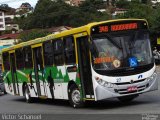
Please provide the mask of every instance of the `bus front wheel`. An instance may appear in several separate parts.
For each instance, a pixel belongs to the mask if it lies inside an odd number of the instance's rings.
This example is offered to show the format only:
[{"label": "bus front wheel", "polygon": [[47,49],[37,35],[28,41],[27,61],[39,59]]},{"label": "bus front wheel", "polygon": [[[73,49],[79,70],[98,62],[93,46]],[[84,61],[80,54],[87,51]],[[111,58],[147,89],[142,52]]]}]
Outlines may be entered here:
[{"label": "bus front wheel", "polygon": [[25,85],[25,95],[24,93],[25,97],[27,103],[31,103],[32,102],[32,98],[31,98],[29,89],[27,85]]},{"label": "bus front wheel", "polygon": [[77,86],[73,84],[74,85],[71,85],[68,91],[69,97],[69,101],[71,105],[75,108],[79,108],[84,106],[84,103],[82,99],[81,98],[80,92]]}]

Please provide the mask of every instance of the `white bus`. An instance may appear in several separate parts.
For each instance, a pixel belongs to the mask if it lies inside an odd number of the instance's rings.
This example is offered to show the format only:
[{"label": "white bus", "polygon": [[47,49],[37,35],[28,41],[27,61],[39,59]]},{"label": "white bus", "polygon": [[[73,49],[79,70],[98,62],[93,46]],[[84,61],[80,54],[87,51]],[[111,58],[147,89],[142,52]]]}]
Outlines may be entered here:
[{"label": "white bus", "polygon": [[140,94],[158,89],[158,83],[155,64],[151,49],[150,40],[147,21],[142,19],[120,19],[118,20],[113,20],[91,23],[87,25],[44,37],[19,44],[2,50],[3,62],[3,70],[5,86],[7,92],[13,95],[25,96],[27,102],[31,102],[34,97],[42,98],[61,99],[69,100],[73,107],[80,107],[84,105],[85,101],[89,100],[98,101],[110,98],[117,98],[124,103],[132,100]]}]

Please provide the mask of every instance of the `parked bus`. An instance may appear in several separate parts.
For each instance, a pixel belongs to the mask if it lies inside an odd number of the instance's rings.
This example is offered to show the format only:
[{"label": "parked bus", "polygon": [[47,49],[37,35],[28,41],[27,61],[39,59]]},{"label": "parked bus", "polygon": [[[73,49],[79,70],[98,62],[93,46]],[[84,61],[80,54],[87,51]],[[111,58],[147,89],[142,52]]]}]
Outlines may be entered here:
[{"label": "parked bus", "polygon": [[123,102],[128,102],[134,99],[140,94],[158,89],[158,84],[155,64],[151,49],[148,27],[147,21],[143,19],[119,19],[117,20],[113,20],[91,23],[87,25],[47,36],[42,38],[38,38],[27,42],[24,42],[2,50],[3,62],[3,79],[5,83],[5,87],[7,92],[13,95],[24,96],[27,102],[31,102],[34,97],[41,98],[62,99],[69,100],[73,107],[82,107],[87,100],[97,101],[104,100],[108,98],[117,98]]}]

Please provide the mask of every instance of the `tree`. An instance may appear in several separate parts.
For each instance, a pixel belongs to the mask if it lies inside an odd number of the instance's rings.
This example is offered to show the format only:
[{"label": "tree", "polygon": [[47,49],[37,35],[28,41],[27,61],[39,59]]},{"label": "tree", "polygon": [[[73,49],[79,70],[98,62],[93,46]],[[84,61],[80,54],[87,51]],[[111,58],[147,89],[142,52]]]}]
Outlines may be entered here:
[{"label": "tree", "polygon": [[153,19],[152,21],[153,17],[152,18],[153,15],[155,10],[150,6],[145,4],[140,4],[136,2],[128,4],[128,8],[126,13],[123,14],[125,15],[121,15],[116,18],[136,18],[147,19],[149,23],[150,27],[151,26]]},{"label": "tree", "polygon": [[43,37],[47,36],[48,34],[52,34],[47,31],[39,29],[32,29],[34,30],[23,32],[21,33],[18,38],[22,40],[20,41],[26,42],[24,41],[32,40],[36,38]]},{"label": "tree", "polygon": [[97,12],[97,10],[105,7],[105,5],[103,1],[104,0],[97,0],[99,1],[95,0],[87,0],[85,1],[79,6],[80,10],[87,12]]},{"label": "tree", "polygon": [[100,1],[94,0],[87,0],[81,5],[79,7],[71,6],[67,4],[62,0],[53,1],[49,0],[39,0],[37,4],[33,13],[26,18],[24,19],[23,17],[19,19],[16,19],[19,21],[20,25],[21,28],[26,29],[40,28],[42,29],[51,27],[56,26],[67,26],[76,27],[84,25],[94,21],[107,20],[108,18],[108,14],[99,12],[97,11],[103,4],[103,0],[98,0]]},{"label": "tree", "polygon": [[9,4],[2,4],[1,3],[0,8],[7,10],[11,8],[7,5]]},{"label": "tree", "polygon": [[120,0],[116,2],[116,7],[121,8],[129,8],[130,2],[125,0]]},{"label": "tree", "polygon": [[160,13],[159,15],[160,11],[160,7],[156,9],[155,9],[151,17],[152,18],[151,21],[152,19],[151,23],[150,27],[151,27],[152,32],[158,34],[160,37]]},{"label": "tree", "polygon": [[142,3],[147,4],[151,4],[151,0],[141,0]]}]

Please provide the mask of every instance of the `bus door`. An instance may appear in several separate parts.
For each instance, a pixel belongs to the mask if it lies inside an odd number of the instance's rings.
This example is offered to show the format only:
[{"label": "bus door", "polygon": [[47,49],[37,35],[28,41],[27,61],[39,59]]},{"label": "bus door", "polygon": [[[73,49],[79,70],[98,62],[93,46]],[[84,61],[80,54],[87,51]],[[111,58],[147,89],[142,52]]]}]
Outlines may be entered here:
[{"label": "bus door", "polygon": [[9,54],[10,58],[10,62],[11,66],[10,64],[11,68],[10,67],[11,71],[12,81],[13,85],[14,95],[19,95],[19,87],[18,80],[16,72],[16,66],[15,55],[15,51],[10,51]]},{"label": "bus door", "polygon": [[[80,38],[77,34],[78,37],[76,37],[77,44],[78,60],[79,67],[80,73],[80,77],[83,90],[83,94],[86,99],[93,99],[94,97],[93,87],[92,80],[91,68],[90,63],[90,58],[88,42],[88,38],[87,34],[86,36],[80,36]],[[83,35],[82,33],[81,35]]]},{"label": "bus door", "polygon": [[32,47],[33,55],[34,69],[35,77],[37,92],[38,96],[40,97],[44,96],[42,97],[46,97],[47,95],[46,82],[44,76],[44,66],[42,50],[42,44],[37,44],[39,45],[33,45]]}]

